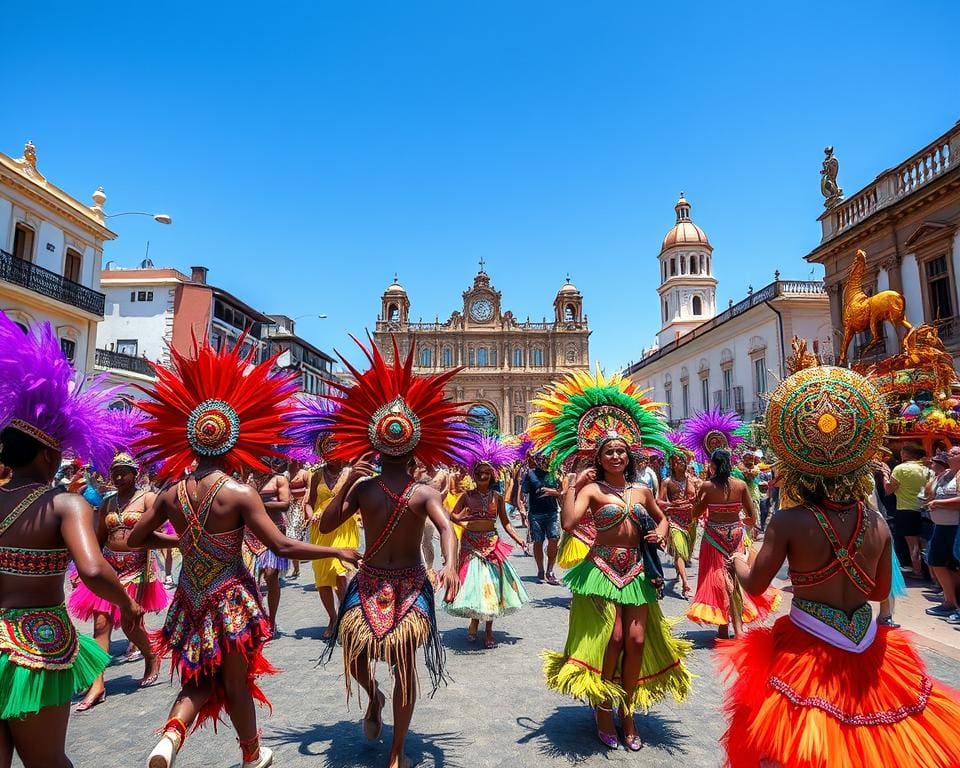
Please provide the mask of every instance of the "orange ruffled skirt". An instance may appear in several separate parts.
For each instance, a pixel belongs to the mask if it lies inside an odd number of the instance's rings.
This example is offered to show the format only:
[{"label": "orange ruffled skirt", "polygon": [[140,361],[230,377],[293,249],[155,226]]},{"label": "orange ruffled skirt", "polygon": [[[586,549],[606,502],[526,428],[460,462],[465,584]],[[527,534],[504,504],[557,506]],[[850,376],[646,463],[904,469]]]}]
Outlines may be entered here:
[{"label": "orange ruffled skirt", "polygon": [[718,641],[719,666],[727,677],[737,677],[724,698],[729,725],[722,741],[730,768],[756,768],[760,765],[793,768],[862,768],[904,765],[931,768],[955,768],[960,765],[960,700],[957,693],[929,677],[925,666],[902,632],[879,626],[874,643],[860,655],[834,647],[796,626],[787,615],[777,620],[773,627],[752,629],[737,641]]}]

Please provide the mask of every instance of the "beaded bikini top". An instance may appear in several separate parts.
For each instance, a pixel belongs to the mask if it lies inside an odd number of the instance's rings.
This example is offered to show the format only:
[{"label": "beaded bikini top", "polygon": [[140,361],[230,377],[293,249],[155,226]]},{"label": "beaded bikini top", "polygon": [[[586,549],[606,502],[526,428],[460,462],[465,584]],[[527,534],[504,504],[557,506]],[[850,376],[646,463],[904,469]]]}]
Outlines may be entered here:
[{"label": "beaded bikini top", "polygon": [[[597,531],[605,531],[618,527],[624,520],[629,519],[639,527],[644,528],[643,516],[644,512],[642,505],[638,503],[628,504],[624,498],[624,504],[605,504],[593,513],[593,521]],[[632,484],[624,488],[624,493],[633,488]]]},{"label": "beaded bikini top", "polygon": [[112,496],[112,502],[110,511],[104,517],[104,521],[107,529],[111,531],[119,529],[124,530],[131,530],[139,520],[145,510],[141,507],[140,509],[131,509],[135,502],[141,499],[145,496],[145,492],[141,492],[133,497],[129,503],[121,510],[116,496]]},{"label": "beaded bikini top", "polygon": [[[495,494],[491,491],[486,495],[482,494],[478,491],[471,491],[466,494],[466,502],[470,515],[466,520],[470,521],[493,520],[497,519],[497,507]],[[484,501],[487,502],[484,509]]]},{"label": "beaded bikini top", "polygon": [[[70,558],[67,548],[42,549],[38,548],[8,547],[0,546],[0,575],[32,577],[61,576],[66,572]],[[0,538],[14,524],[18,518],[52,489],[47,486],[39,486],[30,492],[0,523]]]},{"label": "beaded bikini top", "polygon": [[801,572],[791,569],[788,572],[794,586],[813,586],[825,582],[838,573],[843,572],[854,586],[866,595],[870,594],[875,585],[875,581],[855,559],[865,537],[867,521],[863,503],[857,503],[857,522],[849,541],[844,546],[832,523],[822,510],[816,507],[808,507],[830,544],[834,557],[825,566],[813,571]]}]

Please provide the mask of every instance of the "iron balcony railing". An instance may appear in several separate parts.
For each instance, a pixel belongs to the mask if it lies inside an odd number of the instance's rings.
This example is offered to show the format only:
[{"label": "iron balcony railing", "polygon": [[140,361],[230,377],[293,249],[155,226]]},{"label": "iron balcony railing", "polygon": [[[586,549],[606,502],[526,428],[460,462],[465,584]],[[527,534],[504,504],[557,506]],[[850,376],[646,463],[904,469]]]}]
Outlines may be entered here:
[{"label": "iron balcony railing", "polygon": [[155,375],[153,370],[146,359],[110,350],[97,348],[95,352],[95,364],[101,368],[128,371],[151,377]]},{"label": "iron balcony railing", "polygon": [[103,318],[105,301],[105,295],[48,270],[0,249],[0,280],[26,288],[40,294],[73,306]]}]

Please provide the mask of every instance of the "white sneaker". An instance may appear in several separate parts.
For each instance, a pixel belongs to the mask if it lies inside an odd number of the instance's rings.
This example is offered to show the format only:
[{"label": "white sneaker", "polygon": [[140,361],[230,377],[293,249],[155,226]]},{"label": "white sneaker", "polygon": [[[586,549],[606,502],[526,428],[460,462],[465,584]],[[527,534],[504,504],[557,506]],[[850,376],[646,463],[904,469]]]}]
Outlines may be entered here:
[{"label": "white sneaker", "polygon": [[176,746],[171,738],[166,733],[159,741],[148,758],[147,768],[173,768],[177,752]]},{"label": "white sneaker", "polygon": [[273,752],[267,747],[260,745],[259,756],[257,760],[250,762],[245,762],[242,764],[242,768],[267,768],[273,765]]}]

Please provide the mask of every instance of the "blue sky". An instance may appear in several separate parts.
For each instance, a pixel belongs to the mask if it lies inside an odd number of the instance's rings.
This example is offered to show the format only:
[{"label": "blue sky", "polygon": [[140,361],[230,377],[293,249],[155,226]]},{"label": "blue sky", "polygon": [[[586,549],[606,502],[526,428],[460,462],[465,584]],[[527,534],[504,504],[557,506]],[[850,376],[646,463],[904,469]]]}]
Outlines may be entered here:
[{"label": "blue sky", "polygon": [[326,313],[328,320],[301,320],[297,330],[323,348],[349,349],[345,334],[373,326],[381,294],[396,270],[411,296],[413,317],[448,317],[483,259],[507,310],[536,319],[551,313],[553,298],[568,271],[583,293],[593,332],[590,355],[609,369],[636,359],[659,329],[657,255],[680,189],[712,241],[720,307],[771,281],[774,268],[788,278],[806,278],[811,270],[801,257],[819,242],[819,170],[825,144],[835,145],[842,185],[848,195],[949,128],[960,115],[954,52],[960,12],[955,2],[797,4],[488,2],[208,4],[34,4],[0,51],[9,109],[0,125],[0,150],[17,158],[26,139],[36,142],[40,169],[55,183],[84,200],[99,183],[106,187],[109,211],[163,211],[175,217],[172,228],[134,217],[115,220],[120,239],[108,246],[105,258],[130,266],[142,260],[146,241],[157,265],[210,267],[210,280],[266,311],[295,315]]}]

